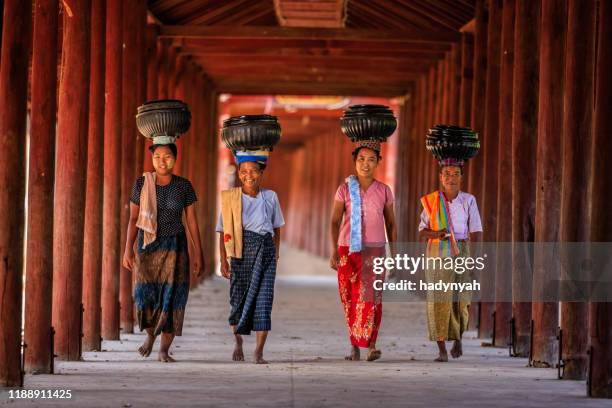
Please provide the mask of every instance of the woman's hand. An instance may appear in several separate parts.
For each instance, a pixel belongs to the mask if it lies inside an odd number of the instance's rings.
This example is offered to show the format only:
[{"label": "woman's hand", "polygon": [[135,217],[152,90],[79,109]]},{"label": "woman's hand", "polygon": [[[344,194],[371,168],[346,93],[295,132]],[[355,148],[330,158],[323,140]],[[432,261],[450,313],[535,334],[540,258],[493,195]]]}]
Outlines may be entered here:
[{"label": "woman's hand", "polygon": [[332,253],[331,257],[330,258],[330,267],[335,270],[338,270],[339,258],[339,253],[337,249],[335,249]]},{"label": "woman's hand", "polygon": [[134,251],[128,248],[126,248],[123,255],[122,264],[124,268],[133,271],[134,257]]},{"label": "woman's hand", "polygon": [[201,252],[197,252],[199,253],[196,253],[194,258],[193,265],[194,273],[197,278],[201,277],[204,271],[204,262],[203,257]]},{"label": "woman's hand", "polygon": [[222,276],[226,278],[226,279],[230,279],[231,278],[231,274],[229,262],[228,263],[227,259],[222,259],[221,262],[221,270]]},{"label": "woman's hand", "polygon": [[436,238],[443,240],[445,240],[449,238],[450,236],[448,229],[444,228],[444,229],[437,231],[436,230],[437,236]]}]

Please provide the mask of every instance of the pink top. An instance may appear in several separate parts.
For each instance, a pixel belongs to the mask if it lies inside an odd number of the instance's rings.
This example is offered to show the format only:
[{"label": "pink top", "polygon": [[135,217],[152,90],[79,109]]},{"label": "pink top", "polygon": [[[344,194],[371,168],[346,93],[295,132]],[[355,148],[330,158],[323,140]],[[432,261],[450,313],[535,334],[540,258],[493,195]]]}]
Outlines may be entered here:
[{"label": "pink top", "polygon": [[[374,181],[365,192],[361,189],[362,211],[362,239],[363,243],[386,243],[384,216],[383,211],[386,205],[393,204],[394,198],[389,186],[376,180]],[[348,185],[346,182],[338,187],[334,200],[345,203],[345,211],[339,234],[338,246],[350,246],[350,215],[351,209],[350,194],[348,189]]]}]

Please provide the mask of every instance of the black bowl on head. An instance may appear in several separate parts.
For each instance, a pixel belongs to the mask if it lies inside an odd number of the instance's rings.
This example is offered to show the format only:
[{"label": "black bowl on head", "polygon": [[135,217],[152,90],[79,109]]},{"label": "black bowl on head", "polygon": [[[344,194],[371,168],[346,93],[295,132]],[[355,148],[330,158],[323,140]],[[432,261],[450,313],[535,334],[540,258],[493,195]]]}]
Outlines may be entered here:
[{"label": "black bowl on head", "polygon": [[466,160],[475,156],[480,148],[480,142],[478,138],[478,134],[469,128],[465,128],[449,125],[437,125],[428,130],[426,138],[426,148],[437,160],[441,160],[451,158],[462,160]]},{"label": "black bowl on head", "polygon": [[344,113],[340,120],[340,127],[343,132],[353,143],[362,140],[377,140],[383,142],[394,132],[397,126],[397,121],[393,113],[387,106],[381,105],[351,105]]},{"label": "black bowl on head", "polygon": [[224,120],[221,132],[221,137],[226,147],[232,150],[256,150],[262,148],[266,148],[272,150],[273,146],[280,140],[281,134],[281,128],[276,117],[271,115],[241,115]]},{"label": "black bowl on head", "polygon": [[191,114],[186,103],[179,100],[165,99],[167,100],[158,100],[150,101],[138,107],[136,117],[136,121],[138,129],[145,137],[150,138],[157,136],[169,136],[178,137],[189,130],[191,118]]}]

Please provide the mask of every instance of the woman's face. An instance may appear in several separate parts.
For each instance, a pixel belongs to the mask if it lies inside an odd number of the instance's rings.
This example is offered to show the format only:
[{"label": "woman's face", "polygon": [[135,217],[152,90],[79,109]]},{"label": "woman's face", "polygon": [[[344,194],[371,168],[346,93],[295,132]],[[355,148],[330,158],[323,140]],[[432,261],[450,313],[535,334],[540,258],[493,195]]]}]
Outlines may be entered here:
[{"label": "woman's face", "polygon": [[358,176],[367,177],[373,177],[374,172],[378,165],[378,157],[377,153],[373,150],[368,148],[361,148],[358,153],[355,160],[355,165]]},{"label": "woman's face", "polygon": [[441,183],[445,190],[448,191],[454,192],[459,190],[461,186],[462,176],[462,171],[461,167],[455,166],[444,166],[440,171],[440,177]]},{"label": "woman's face", "polygon": [[172,174],[173,168],[175,164],[176,159],[169,147],[165,146],[159,146],[154,150],[152,157],[153,166],[157,174],[162,175],[167,175]]},{"label": "woman's face", "polygon": [[262,176],[262,172],[258,164],[254,162],[244,162],[239,165],[239,178],[242,183],[242,185],[250,189],[255,189],[259,188],[261,181]]}]

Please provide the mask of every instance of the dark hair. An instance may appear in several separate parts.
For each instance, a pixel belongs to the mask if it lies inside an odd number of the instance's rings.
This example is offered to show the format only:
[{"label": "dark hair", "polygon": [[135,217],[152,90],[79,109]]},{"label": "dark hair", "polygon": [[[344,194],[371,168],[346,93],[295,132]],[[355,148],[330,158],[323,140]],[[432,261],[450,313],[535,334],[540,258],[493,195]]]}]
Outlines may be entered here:
[{"label": "dark hair", "polygon": [[[262,172],[266,169],[267,165],[268,164],[260,162],[254,161],[252,162],[255,163],[258,165],[260,172]],[[238,164],[238,169],[240,169],[240,165],[245,162],[241,162],[243,163]]]},{"label": "dark hair", "polygon": [[379,162],[382,158],[379,151],[369,148],[365,146],[359,146],[361,147],[357,147],[352,153],[353,159],[355,162],[359,153],[362,149],[366,148],[375,152],[377,157],[377,159]]},{"label": "dark hair", "polygon": [[153,144],[148,148],[152,155],[158,147],[160,147],[164,146],[169,148],[176,159],[177,155],[177,148],[176,144],[173,143],[169,144]]}]

